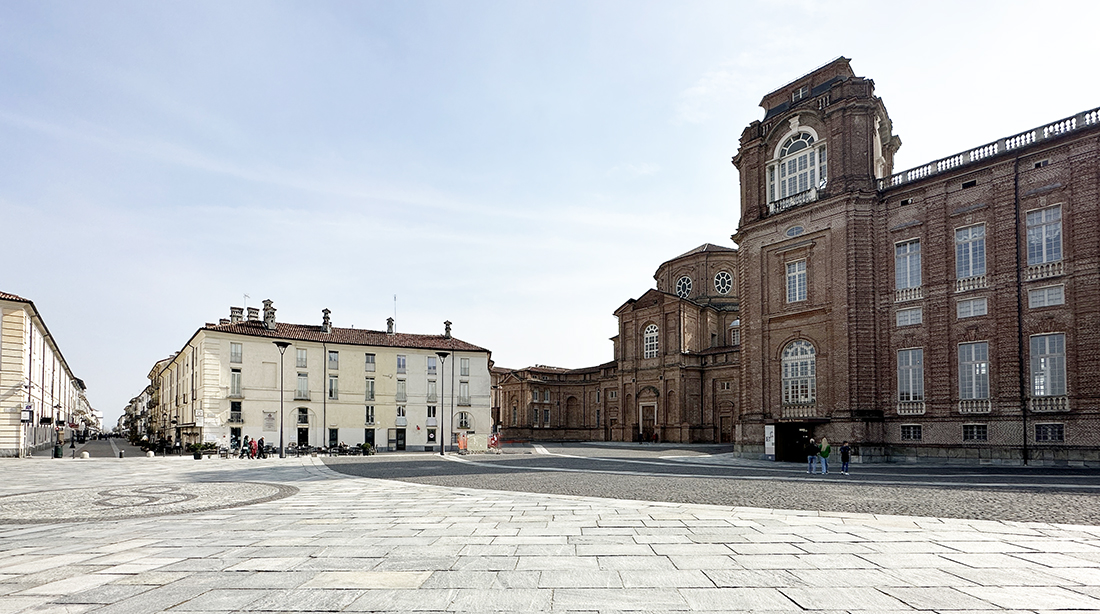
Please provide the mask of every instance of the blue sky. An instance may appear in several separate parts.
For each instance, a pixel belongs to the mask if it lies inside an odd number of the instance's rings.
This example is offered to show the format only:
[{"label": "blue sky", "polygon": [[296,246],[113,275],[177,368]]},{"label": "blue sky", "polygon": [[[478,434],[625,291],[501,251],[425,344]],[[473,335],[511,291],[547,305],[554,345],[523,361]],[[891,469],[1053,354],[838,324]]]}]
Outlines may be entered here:
[{"label": "blue sky", "polygon": [[843,54],[857,73],[874,79],[902,141],[897,171],[1100,105],[1100,81],[1094,77],[1100,5],[1093,2],[447,2],[62,2],[14,0],[0,4],[0,222],[7,242],[0,289],[35,301],[76,375],[87,381],[91,403],[114,422],[155,361],[179,349],[195,329],[228,314],[229,306],[274,299],[281,320],[319,324],[321,308],[331,308],[334,325],[382,329],[396,306],[399,331],[438,334],[448,318],[457,337],[491,349],[497,365],[582,367],[609,361],[617,306],[651,288],[658,264],[705,242],[728,245],[739,215],[738,178],[730,162],[744,126],[764,113],[757,105],[764,94]]}]

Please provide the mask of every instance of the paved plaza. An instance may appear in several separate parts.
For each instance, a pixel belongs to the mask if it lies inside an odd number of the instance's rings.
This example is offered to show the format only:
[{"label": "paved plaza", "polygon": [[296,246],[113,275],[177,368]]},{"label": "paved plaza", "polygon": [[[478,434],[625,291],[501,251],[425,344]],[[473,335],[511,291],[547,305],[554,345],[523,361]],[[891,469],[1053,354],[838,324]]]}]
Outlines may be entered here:
[{"label": "paved plaza", "polygon": [[[456,488],[354,477],[334,472],[316,458],[258,460],[169,458],[6,459],[0,493],[0,611],[123,614],[245,612],[688,612],[1100,612],[1100,527],[778,510],[650,502]],[[432,457],[442,464],[458,459]]]}]

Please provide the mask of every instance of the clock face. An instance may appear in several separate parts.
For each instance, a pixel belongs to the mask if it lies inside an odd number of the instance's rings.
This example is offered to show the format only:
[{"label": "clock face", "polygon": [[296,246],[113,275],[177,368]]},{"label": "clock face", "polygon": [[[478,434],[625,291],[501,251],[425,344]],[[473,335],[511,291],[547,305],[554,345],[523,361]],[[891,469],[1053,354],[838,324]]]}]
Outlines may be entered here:
[{"label": "clock face", "polygon": [[676,294],[681,298],[686,298],[691,294],[692,283],[690,277],[686,276],[682,276],[676,283]]},{"label": "clock face", "polygon": [[715,275],[714,281],[715,289],[719,294],[728,294],[732,288],[732,275],[728,272],[722,271]]}]

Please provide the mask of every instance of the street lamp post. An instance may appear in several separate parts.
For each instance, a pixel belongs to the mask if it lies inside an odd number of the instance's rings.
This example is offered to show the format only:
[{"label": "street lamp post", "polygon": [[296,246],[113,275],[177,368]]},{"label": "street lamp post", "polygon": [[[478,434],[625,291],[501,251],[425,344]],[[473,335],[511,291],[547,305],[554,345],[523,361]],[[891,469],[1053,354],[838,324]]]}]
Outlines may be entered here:
[{"label": "street lamp post", "polygon": [[[444,413],[439,410],[440,420],[440,432],[439,436],[440,444],[440,451],[441,457],[445,455],[444,429],[445,423],[443,419]],[[449,356],[449,353],[444,351],[435,352],[441,361],[440,376],[440,382],[444,381],[443,376],[446,358]],[[440,401],[442,398],[442,385],[440,388]],[[452,389],[453,387],[453,380],[452,382]]]},{"label": "street lamp post", "polygon": [[284,368],[283,363],[285,350],[291,345],[289,342],[281,341],[275,341],[274,344],[279,349],[280,355],[280,393],[279,416],[279,429],[280,433],[279,444],[279,458],[286,459],[284,441],[283,415],[284,391]]}]

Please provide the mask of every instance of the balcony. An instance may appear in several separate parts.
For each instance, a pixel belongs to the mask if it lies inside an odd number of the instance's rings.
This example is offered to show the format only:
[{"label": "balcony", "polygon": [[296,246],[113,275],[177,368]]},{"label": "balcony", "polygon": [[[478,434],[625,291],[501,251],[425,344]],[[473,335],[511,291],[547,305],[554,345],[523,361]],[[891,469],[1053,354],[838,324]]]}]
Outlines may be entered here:
[{"label": "balcony", "polygon": [[296,390],[294,400],[298,400],[307,401],[311,400],[311,396],[309,390]]},{"label": "balcony", "polygon": [[922,401],[903,401],[897,403],[896,409],[898,415],[921,415],[925,414],[925,403]]},{"label": "balcony", "polygon": [[395,426],[400,427],[407,427],[407,417],[403,416],[398,416],[395,421]]},{"label": "balcony", "polygon": [[916,286],[918,287],[911,288],[899,289],[895,291],[895,303],[905,302],[923,299],[923,286]]},{"label": "balcony", "polygon": [[816,201],[818,198],[818,194],[815,188],[810,189],[767,204],[770,216],[801,205]]},{"label": "balcony", "polygon": [[1070,410],[1069,401],[1067,396],[1041,396],[1039,397],[1033,397],[1029,399],[1029,411],[1040,413],[1047,412],[1064,412]]},{"label": "balcony", "polygon": [[965,400],[960,400],[958,404],[958,410],[960,414],[982,414],[991,412],[991,401],[988,399],[967,399]]},{"label": "balcony", "polygon": [[1025,281],[1030,281],[1059,276],[1064,274],[1064,261],[1055,261],[1028,266],[1025,272]]},{"label": "balcony", "polygon": [[438,425],[437,418],[433,417],[428,417],[426,420],[426,426],[429,427],[437,427]]},{"label": "balcony", "polygon": [[987,275],[980,275],[978,276],[970,277],[956,280],[955,287],[955,292],[958,293],[967,292],[972,290],[983,289],[988,287]]},{"label": "balcony", "polygon": [[402,403],[407,402],[407,394],[403,392],[399,392],[395,394],[395,402]]},{"label": "balcony", "polygon": [[788,419],[793,418],[812,418],[816,417],[816,402],[811,403],[789,404],[782,405],[782,418]]},{"label": "balcony", "polygon": [[437,395],[434,393],[430,393],[426,395],[426,403],[436,403],[437,401]]},{"label": "balcony", "polygon": [[231,412],[227,421],[227,423],[232,424],[243,424],[243,414],[240,412]]}]

